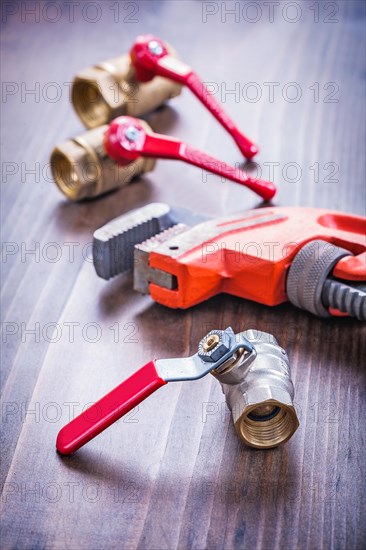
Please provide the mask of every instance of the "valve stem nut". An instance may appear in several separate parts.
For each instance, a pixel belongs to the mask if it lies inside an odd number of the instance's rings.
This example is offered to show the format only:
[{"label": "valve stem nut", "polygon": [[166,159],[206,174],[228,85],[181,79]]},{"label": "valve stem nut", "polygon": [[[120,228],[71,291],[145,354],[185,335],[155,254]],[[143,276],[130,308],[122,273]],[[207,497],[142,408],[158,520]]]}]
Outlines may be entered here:
[{"label": "valve stem nut", "polygon": [[222,357],[230,350],[231,346],[231,336],[230,331],[212,330],[200,341],[198,349],[198,355],[200,359],[206,362],[216,362]]}]

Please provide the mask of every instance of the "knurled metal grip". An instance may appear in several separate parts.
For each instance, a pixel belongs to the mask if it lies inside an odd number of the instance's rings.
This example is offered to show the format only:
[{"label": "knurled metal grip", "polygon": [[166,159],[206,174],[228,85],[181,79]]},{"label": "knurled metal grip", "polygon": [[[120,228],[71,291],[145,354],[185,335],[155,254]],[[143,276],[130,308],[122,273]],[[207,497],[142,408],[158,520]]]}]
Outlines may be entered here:
[{"label": "knurled metal grip", "polygon": [[289,301],[298,307],[321,317],[329,317],[330,315],[323,303],[322,298],[322,293],[324,285],[329,274],[340,259],[346,256],[353,255],[350,251],[336,246],[328,242],[320,240],[315,240],[302,247],[293,260],[288,272],[286,284],[286,290]]}]

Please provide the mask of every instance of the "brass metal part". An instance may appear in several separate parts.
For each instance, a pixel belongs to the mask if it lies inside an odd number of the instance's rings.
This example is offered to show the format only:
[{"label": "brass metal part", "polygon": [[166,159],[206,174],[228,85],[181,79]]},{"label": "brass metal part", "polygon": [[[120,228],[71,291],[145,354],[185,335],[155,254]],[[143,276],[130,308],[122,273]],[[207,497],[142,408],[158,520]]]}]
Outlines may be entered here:
[{"label": "brass metal part", "polygon": [[[52,152],[50,162],[53,176],[57,185],[64,195],[71,200],[75,201],[87,198],[92,198],[128,184],[134,177],[146,172],[153,170],[156,160],[147,158],[139,158],[125,166],[117,165],[107,154],[104,149],[103,142],[104,134],[108,126],[104,125],[86,132],[82,135],[66,141],[56,146]],[[151,132],[151,128],[146,123],[142,123],[146,132]]]},{"label": "brass metal part", "polygon": [[293,402],[294,390],[290,375],[289,358],[271,334],[249,330],[244,332],[245,337],[254,345],[256,354],[252,357],[239,353],[233,362],[226,364],[224,369],[212,371],[213,375],[220,381],[228,405],[232,413],[235,428],[240,438],[249,446],[262,449],[272,448],[287,441],[295,432],[299,425]]},{"label": "brass metal part", "polygon": [[253,411],[257,408],[257,404],[252,407],[247,407],[240,418],[235,424],[236,431],[243,440],[249,445],[256,448],[270,448],[275,447],[287,441],[293,434],[296,430],[299,424],[297,418],[296,412],[293,405],[287,405],[275,399],[265,401],[264,404],[271,409],[274,413],[253,419]]},{"label": "brass metal part", "polygon": [[[166,101],[180,94],[181,90],[181,85],[168,79],[156,76],[149,82],[141,83],[136,80],[134,70],[130,62],[130,58],[127,54],[106,61],[81,71],[75,76],[72,87],[71,98],[75,110],[81,120],[87,128],[95,128],[109,122],[118,116],[123,115],[138,117],[151,111],[162,105]],[[176,55],[173,49],[170,55]]]},{"label": "brass metal part", "polygon": [[219,342],[220,340],[219,335],[215,334],[212,334],[207,337],[207,339],[203,342],[202,346],[204,351],[207,352],[211,351]]}]

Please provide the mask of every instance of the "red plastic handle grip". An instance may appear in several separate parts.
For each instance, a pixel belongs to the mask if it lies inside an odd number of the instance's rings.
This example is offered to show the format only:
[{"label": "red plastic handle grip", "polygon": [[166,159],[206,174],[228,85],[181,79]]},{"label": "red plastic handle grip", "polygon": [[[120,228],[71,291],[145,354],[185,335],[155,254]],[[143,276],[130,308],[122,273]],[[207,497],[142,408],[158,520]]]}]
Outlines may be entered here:
[{"label": "red plastic handle grip", "polygon": [[244,157],[249,160],[253,158],[259,151],[259,147],[255,144],[241,132],[232,120],[226,113],[207,88],[196,73],[192,71],[186,80],[186,85],[218,121],[233,138]]},{"label": "red plastic handle grip", "polygon": [[[190,67],[176,58],[170,55],[167,46],[159,39],[151,35],[144,35],[138,37],[130,51],[131,62],[135,69],[136,75],[139,80],[143,82],[149,81],[157,75],[170,79],[188,87],[192,92],[211,113],[232,137],[245,158],[249,160],[253,158],[259,151],[258,146],[256,145],[241,132],[207,88],[195,71]],[[151,49],[151,45],[155,45],[155,51]]]},{"label": "red plastic handle grip", "polygon": [[62,428],[57,436],[56,447],[59,452],[64,455],[68,455],[76,451],[103,431],[131,410],[137,405],[159,388],[167,383],[159,376],[153,360],[141,368],[106,395]]},{"label": "red plastic handle grip", "polygon": [[207,154],[187,145],[187,146],[180,148],[180,159],[196,166],[245,186],[250,189],[266,201],[272,199],[276,192],[276,186],[271,182],[258,179],[250,178],[242,171],[214,158]]},{"label": "red plastic handle grip", "polygon": [[[104,136],[104,146],[107,154],[119,164],[127,164],[141,156],[181,160],[245,186],[249,188],[268,202],[276,193],[276,186],[271,182],[248,177],[244,172],[225,163],[207,154],[172,137],[154,133],[147,133],[137,118],[122,116],[115,119],[111,122]],[[130,135],[132,130],[134,134]]]}]

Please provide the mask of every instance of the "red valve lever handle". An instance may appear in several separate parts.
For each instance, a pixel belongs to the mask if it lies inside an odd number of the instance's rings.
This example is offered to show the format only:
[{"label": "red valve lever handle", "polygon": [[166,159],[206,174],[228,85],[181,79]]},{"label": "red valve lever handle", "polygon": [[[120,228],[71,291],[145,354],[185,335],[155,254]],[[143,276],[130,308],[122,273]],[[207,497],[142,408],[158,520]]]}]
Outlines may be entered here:
[{"label": "red valve lever handle", "polygon": [[144,35],[138,37],[130,52],[131,61],[135,69],[136,75],[139,80],[143,82],[149,81],[157,75],[168,78],[187,86],[202,103],[212,114],[233,138],[245,158],[250,159],[254,157],[259,151],[258,147],[242,133],[216,100],[195,72],[187,65],[169,54],[168,50],[163,41],[151,35]]},{"label": "red valve lever handle", "polygon": [[183,161],[229,179],[247,187],[267,201],[271,199],[277,191],[274,183],[248,177],[240,170],[230,166],[174,138],[154,133],[147,133],[138,120],[132,117],[119,117],[111,122],[105,135],[104,146],[108,155],[119,164],[128,164],[140,156],[175,159]]},{"label": "red valve lever handle", "polygon": [[135,407],[156,390],[167,383],[159,375],[156,369],[154,361],[151,361],[137,371],[106,395],[62,428],[57,436],[56,447],[59,452],[64,455],[68,455],[76,451],[103,431]]}]

